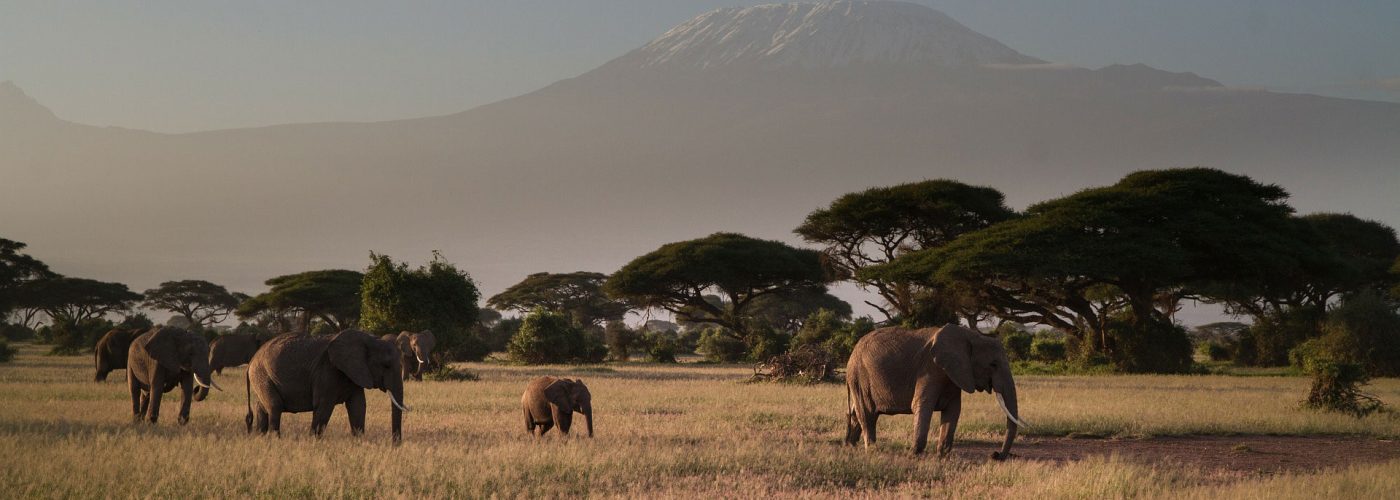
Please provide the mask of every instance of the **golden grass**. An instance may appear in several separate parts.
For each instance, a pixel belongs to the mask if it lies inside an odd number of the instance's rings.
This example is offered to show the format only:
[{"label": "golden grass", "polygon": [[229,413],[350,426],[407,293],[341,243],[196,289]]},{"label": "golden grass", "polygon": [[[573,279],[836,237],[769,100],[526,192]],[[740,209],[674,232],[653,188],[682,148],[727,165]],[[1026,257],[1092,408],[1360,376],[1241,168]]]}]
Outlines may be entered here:
[{"label": "golden grass", "polygon": [[[844,431],[844,388],[835,384],[812,387],[739,383],[751,372],[747,367],[625,365],[603,369],[469,364],[480,382],[410,382],[403,446],[389,446],[387,397],[373,393],[366,437],[351,438],[343,411],[338,410],[324,439],[308,437],[309,413],[284,416],[282,438],[250,437],[244,433],[243,369],[228,369],[217,381],[228,390],[194,406],[189,426],[174,425],[178,396],[168,395],[160,426],[131,425],[123,371],[104,384],[92,383],[89,357],[40,357],[41,348],[22,345],[17,361],[0,365],[0,446],[9,458],[0,470],[0,489],[6,497],[221,497],[253,495],[279,497],[550,497],[579,495],[635,497],[883,496],[1103,498],[1170,495],[1246,497],[1262,491],[1298,496],[1311,491],[1341,496],[1400,497],[1397,463],[1320,474],[1249,480],[1223,485],[1185,466],[1130,464],[1110,457],[1065,464],[1025,461],[987,462],[965,449],[946,460],[908,455],[912,417],[883,417],[880,446],[872,454],[838,446]],[[1102,377],[1022,377],[1019,381],[1023,412],[1033,435],[1091,434],[1137,436],[1166,434],[1235,433],[1400,435],[1400,420],[1392,414],[1358,420],[1297,409],[1308,382],[1303,378],[1196,376],[1106,376]],[[595,395],[597,438],[550,436],[539,442],[526,436],[517,401],[527,379],[545,373],[582,377]],[[992,397],[968,396],[958,441],[995,441],[1001,426]],[[1386,379],[1368,387],[1385,401],[1400,402],[1400,380]]]}]

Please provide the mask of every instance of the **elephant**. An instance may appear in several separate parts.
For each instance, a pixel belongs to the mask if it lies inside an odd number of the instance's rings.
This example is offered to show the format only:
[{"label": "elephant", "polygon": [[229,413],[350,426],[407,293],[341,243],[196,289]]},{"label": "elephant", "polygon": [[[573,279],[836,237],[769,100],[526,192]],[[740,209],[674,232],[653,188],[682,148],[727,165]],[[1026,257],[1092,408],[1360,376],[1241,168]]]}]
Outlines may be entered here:
[{"label": "elephant", "polygon": [[282,334],[266,342],[253,357],[246,373],[248,404],[245,424],[249,433],[253,431],[255,419],[259,433],[266,434],[269,430],[280,435],[281,413],[313,412],[311,427],[312,435],[321,436],[336,405],[345,404],[352,434],[358,436],[364,432],[366,409],[365,389],[378,389],[388,393],[391,404],[392,441],[399,444],[402,433],[402,413],[411,410],[403,404],[403,383],[399,355],[394,344],[357,330],[345,330],[333,335]]},{"label": "elephant", "polygon": [[853,349],[846,370],[848,403],[846,444],[853,445],[862,437],[867,450],[876,440],[877,417],[881,414],[916,414],[913,452],[920,455],[926,446],[932,412],[941,412],[937,449],[940,457],[950,453],[961,410],[962,392],[986,391],[993,394],[1007,418],[1007,429],[1000,451],[992,454],[994,460],[1008,459],[1019,426],[1026,426],[1019,418],[1015,385],[1006,353],[999,340],[962,326],[949,324],[940,328],[910,329],[891,327],[876,330],[862,337]]},{"label": "elephant", "polygon": [[432,353],[435,346],[435,337],[431,331],[425,330],[419,333],[404,331],[395,336],[387,334],[383,337],[397,343],[402,356],[401,362],[404,379],[422,380],[423,373],[430,370],[433,364]]},{"label": "elephant", "polygon": [[181,388],[182,394],[179,422],[182,426],[188,422],[192,399],[203,399],[194,394],[196,385],[206,390],[210,387],[222,390],[212,378],[208,363],[208,344],[203,336],[180,328],[164,326],[152,328],[134,339],[128,349],[127,367],[127,377],[132,403],[134,421],[139,421],[144,417],[151,424],[157,423],[163,393],[169,392],[177,386]]},{"label": "elephant", "polygon": [[102,336],[95,348],[94,353],[96,373],[93,381],[100,382],[105,381],[111,372],[118,369],[126,369],[127,365],[128,350],[133,340],[143,332],[138,329],[112,329]]},{"label": "elephant", "polygon": [[528,385],[521,399],[524,422],[528,433],[541,437],[557,424],[563,434],[568,435],[571,427],[573,412],[584,415],[589,438],[593,437],[593,425],[591,401],[591,395],[585,384],[579,379],[558,378],[550,376],[543,376],[535,379]]},{"label": "elephant", "polygon": [[215,373],[222,374],[222,368],[240,366],[251,361],[252,357],[262,344],[264,339],[258,336],[250,334],[226,334],[216,337],[211,344],[208,361],[211,368]]}]

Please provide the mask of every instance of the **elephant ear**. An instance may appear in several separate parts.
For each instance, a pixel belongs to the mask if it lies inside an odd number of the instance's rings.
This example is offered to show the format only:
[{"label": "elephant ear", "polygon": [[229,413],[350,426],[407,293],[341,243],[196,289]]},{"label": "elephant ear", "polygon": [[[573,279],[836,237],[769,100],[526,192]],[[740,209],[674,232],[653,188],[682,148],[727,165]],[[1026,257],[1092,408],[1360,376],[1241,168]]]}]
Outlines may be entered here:
[{"label": "elephant ear", "polygon": [[349,378],[357,385],[363,388],[373,388],[374,384],[368,366],[367,334],[351,330],[347,330],[336,334],[329,344],[327,351],[328,356],[332,364]]},{"label": "elephant ear", "polygon": [[947,324],[935,334],[930,348],[933,354],[934,362],[945,372],[955,385],[967,393],[973,393],[976,389],[970,354],[971,347],[970,341],[960,327],[952,324]]},{"label": "elephant ear", "polygon": [[142,347],[145,354],[154,360],[162,367],[171,372],[177,372],[181,370],[179,351],[180,336],[184,332],[171,328],[161,328],[153,331]]}]

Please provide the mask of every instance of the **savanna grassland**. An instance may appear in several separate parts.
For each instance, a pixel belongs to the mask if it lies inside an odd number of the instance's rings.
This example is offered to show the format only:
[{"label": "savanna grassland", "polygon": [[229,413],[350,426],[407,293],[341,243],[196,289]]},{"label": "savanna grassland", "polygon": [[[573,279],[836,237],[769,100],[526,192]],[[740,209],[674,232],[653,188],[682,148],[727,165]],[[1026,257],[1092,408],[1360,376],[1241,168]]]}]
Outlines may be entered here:
[{"label": "savanna grassland", "polygon": [[[883,417],[879,447],[871,452],[839,446],[844,430],[844,387],[837,385],[804,386],[742,383],[752,371],[746,366],[620,364],[584,367],[525,367],[486,363],[459,365],[481,376],[478,381],[408,383],[403,445],[390,446],[387,396],[371,393],[368,432],[363,438],[350,437],[343,409],[338,410],[324,439],[308,437],[309,413],[284,416],[282,438],[249,437],[244,431],[243,368],[229,369],[216,379],[225,390],[194,406],[188,426],[175,425],[178,393],[168,395],[159,426],[132,425],[123,371],[104,383],[92,383],[90,357],[45,357],[41,346],[22,345],[16,361],[0,365],[0,449],[6,450],[0,485],[5,497],[467,497],[612,496],[633,497],[886,496],[1071,498],[1130,497],[1236,498],[1400,497],[1400,449],[1400,419],[1393,412],[1359,419],[1298,409],[1309,381],[1296,377],[1166,376],[1020,376],[1021,413],[1030,425],[1007,462],[988,461],[1002,426],[994,400],[982,394],[967,397],[954,456],[943,460],[909,455],[911,416]],[[1365,460],[1340,459],[1267,472],[1217,466],[1237,455],[1268,463],[1272,457],[1243,443],[1208,461],[1112,452],[1197,434],[1244,442],[1269,435],[1323,435],[1373,449]],[[548,373],[583,378],[594,394],[596,438],[562,437],[555,431],[539,442],[525,435],[519,407],[520,392],[531,377]],[[1400,379],[1381,379],[1366,388],[1386,401],[1400,402]],[[1055,452],[1070,443],[1093,443],[1097,452],[1067,458]]]}]

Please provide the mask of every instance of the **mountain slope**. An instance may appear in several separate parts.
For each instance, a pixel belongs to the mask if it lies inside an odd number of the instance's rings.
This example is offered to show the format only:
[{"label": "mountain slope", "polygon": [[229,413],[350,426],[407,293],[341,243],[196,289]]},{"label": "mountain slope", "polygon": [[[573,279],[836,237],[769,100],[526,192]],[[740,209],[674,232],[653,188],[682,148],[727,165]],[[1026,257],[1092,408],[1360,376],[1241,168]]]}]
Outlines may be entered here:
[{"label": "mountain slope", "polygon": [[[174,278],[205,278],[251,292],[275,274],[331,267],[361,267],[369,250],[417,260],[437,248],[472,272],[490,293],[534,271],[613,270],[630,258],[670,241],[726,230],[787,240],[804,215],[842,193],[876,185],[943,177],[998,187],[1018,206],[1116,180],[1133,169],[1210,165],[1285,186],[1303,211],[1349,211],[1399,226],[1400,105],[1231,89],[1207,78],[1137,65],[1089,69],[1047,64],[986,42],[930,9],[903,4],[837,2],[816,7],[767,7],[760,19],[742,9],[709,13],[598,69],[523,96],[448,116],[365,124],[308,124],[172,135],[82,126],[25,113],[0,116],[0,125],[25,134],[0,134],[0,172],[14,189],[0,197],[0,235],[26,242],[61,271],[120,280],[144,287]],[[922,21],[894,42],[864,42],[875,20]],[[884,51],[866,47],[924,47],[920,33],[947,33],[980,47]],[[750,41],[771,30],[761,58],[708,28],[720,25]],[[29,109],[12,96],[0,102],[0,109]],[[925,54],[981,54],[949,59]],[[832,46],[825,40],[862,40]]]}]

